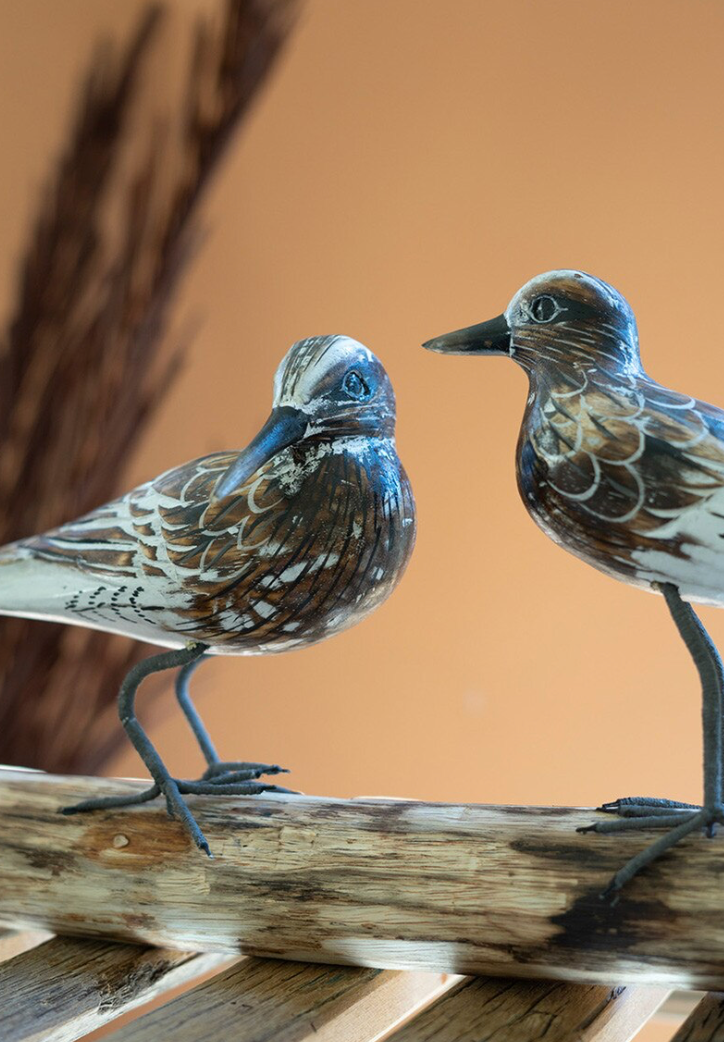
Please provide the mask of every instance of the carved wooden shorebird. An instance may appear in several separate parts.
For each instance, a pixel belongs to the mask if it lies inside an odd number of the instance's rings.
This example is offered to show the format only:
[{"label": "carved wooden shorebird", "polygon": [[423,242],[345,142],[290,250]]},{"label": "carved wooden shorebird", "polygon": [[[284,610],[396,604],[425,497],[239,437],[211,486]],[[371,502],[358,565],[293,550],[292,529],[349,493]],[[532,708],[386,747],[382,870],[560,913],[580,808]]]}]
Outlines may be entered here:
[{"label": "carved wooden shorebird", "polygon": [[536,276],[518,291],[502,316],[428,341],[424,346],[437,352],[511,356],[529,375],[530,391],[516,452],[519,491],[532,518],[552,540],[594,567],[629,584],[662,594],[699,671],[703,687],[704,794],[702,807],[669,800],[636,797],[616,800],[599,808],[619,816],[619,820],[598,822],[583,831],[612,832],[637,828],[667,828],[671,830],[631,860],[613,878],[607,892],[618,890],[646,865],[689,833],[724,822],[722,799],[722,742],[724,675],[719,655],[688,602],[724,606],[724,411],[656,384],[641,367],[635,318],[629,304],[613,287],[580,271],[560,270]]},{"label": "carved wooden shorebird", "polygon": [[[207,842],[181,796],[185,793],[256,793],[280,788],[256,780],[282,769],[270,764],[220,761],[188,696],[188,676],[206,655],[275,653],[311,645],[358,623],[389,596],[403,574],[415,541],[415,508],[411,488],[395,447],[395,397],[388,375],[379,360],[360,343],[343,336],[319,336],[296,342],[283,359],[275,376],[273,409],[268,421],[245,450],[212,454],[172,470],[84,517],[46,533],[0,548],[0,614],[40,618],[116,632],[176,650],[144,660],[129,672],[118,695],[121,722],[152,776],[154,784],[140,796],[94,799],[65,809],[65,814],[142,803],[163,793],[170,815],[178,816],[199,847],[209,853]],[[178,666],[177,696],[209,766],[198,782],[173,779],[134,715],[134,698],[140,682],[150,673]]]}]

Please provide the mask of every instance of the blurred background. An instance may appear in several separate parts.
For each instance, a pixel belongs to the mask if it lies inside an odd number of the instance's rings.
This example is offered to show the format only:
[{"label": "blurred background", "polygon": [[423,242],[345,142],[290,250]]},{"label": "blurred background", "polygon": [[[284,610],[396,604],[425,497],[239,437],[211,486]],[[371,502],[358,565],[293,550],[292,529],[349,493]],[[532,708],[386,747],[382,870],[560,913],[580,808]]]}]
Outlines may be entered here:
[{"label": "blurred background", "polygon": [[[245,445],[268,415],[273,372],[290,343],[306,335],[341,332],[362,340],[384,359],[398,394],[398,448],[413,482],[419,514],[418,546],[405,579],[390,601],[363,624],[315,648],[279,657],[214,660],[194,680],[197,703],[224,757],[277,761],[293,769],[291,784],[306,792],[342,796],[380,794],[449,801],[591,805],[623,794],[700,798],[700,701],[697,677],[661,600],[607,579],[555,547],[530,522],[516,492],[513,454],[527,389],[523,374],[505,359],[440,358],[421,351],[421,340],[501,313],[514,290],[536,273],[558,267],[582,268],[614,284],[635,307],[646,369],[663,383],[724,405],[724,353],[720,346],[724,149],[721,121],[723,6],[702,1],[649,3],[505,0],[346,0],[307,0],[281,34],[286,41],[255,88],[194,217],[204,234],[172,290],[156,347],[160,385],[142,431],[119,432],[105,499],[196,455]],[[0,7],[0,311],[4,325],[17,324],[20,266],[76,117],[80,89],[101,37],[127,48],[148,5],[138,0],[6,0]],[[97,677],[74,678],[59,712],[40,700],[53,678],[50,664],[33,673],[36,624],[16,632],[2,666],[17,665],[4,690],[6,759],[43,766],[138,776],[141,764],[119,731],[110,680],[97,710],[89,703]],[[200,17],[217,25],[222,3],[178,0],[168,10],[146,53],[121,167],[133,171],[156,144],[157,189],[178,161],[174,135]],[[174,774],[195,776],[201,759],[167,685],[139,698],[140,712]],[[8,494],[6,540],[68,519],[75,478],[60,473],[50,482],[61,504],[53,515],[14,512],[25,479],[20,465],[13,495]],[[101,469],[110,435],[91,419],[78,435]],[[128,202],[105,216],[104,234],[121,234],[131,220]],[[43,654],[75,661],[73,637],[51,636]],[[701,611],[714,640],[724,649],[724,612]],[[75,409],[65,408],[60,426],[45,433],[51,444],[79,423]],[[135,650],[111,641],[118,674]],[[78,740],[67,755],[60,749],[63,720]],[[175,377],[164,366],[181,348],[184,362]]]},{"label": "blurred background", "polygon": [[[661,600],[604,577],[557,548],[536,529],[517,497],[513,455],[527,390],[523,373],[505,359],[440,358],[418,346],[433,335],[499,314],[516,289],[538,271],[578,267],[608,280],[627,296],[638,317],[644,363],[655,379],[724,405],[724,352],[720,346],[724,149],[721,123],[723,6],[703,2],[642,4],[507,0],[363,0],[307,0],[201,201],[202,240],[174,291],[159,358],[184,347],[184,363],[112,476],[117,493],[197,455],[245,445],[269,413],[273,370],[292,341],[311,334],[344,332],[368,344],[388,366],[399,400],[398,445],[415,490],[419,517],[418,547],[399,590],[370,620],[322,645],[279,657],[231,658],[208,663],[193,683],[199,707],[224,757],[277,761],[292,768],[291,784],[306,792],[341,796],[380,794],[448,801],[588,805],[629,793],[699,799],[701,750],[699,682]],[[135,0],[5,0],[0,9],[0,307],[6,325],[16,310],[19,265],[54,164],[64,149],[83,78],[101,36],[125,45],[147,5]],[[141,116],[155,133],[173,109],[188,66],[192,35],[199,16],[215,19],[219,3],[172,4],[144,71]],[[139,708],[173,773],[193,777],[201,763],[168,685]],[[139,775],[140,762],[125,741],[99,767],[107,774]],[[704,609],[702,619],[724,649],[724,613]],[[109,700],[106,726],[118,729]]]}]

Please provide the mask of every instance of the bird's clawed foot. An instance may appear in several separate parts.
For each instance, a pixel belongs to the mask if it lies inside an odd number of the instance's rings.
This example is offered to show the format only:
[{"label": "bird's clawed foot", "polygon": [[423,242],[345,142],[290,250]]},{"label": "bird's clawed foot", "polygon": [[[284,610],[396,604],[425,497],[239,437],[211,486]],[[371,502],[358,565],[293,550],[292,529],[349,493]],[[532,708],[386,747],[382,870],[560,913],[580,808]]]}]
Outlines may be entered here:
[{"label": "bird's clawed foot", "polygon": [[289,773],[289,769],[280,766],[261,763],[240,761],[215,761],[209,765],[199,780],[211,782],[216,785],[220,785],[230,782],[244,781],[256,779],[263,775],[275,775],[283,773]]},{"label": "bird's clawed foot", "polygon": [[666,827],[673,823],[681,822],[702,809],[697,805],[667,799],[634,796],[618,799],[601,804],[596,810],[615,816],[617,820],[601,821],[579,828],[578,832],[591,832],[608,833],[636,829],[657,828]]},{"label": "bird's clawed foot", "polygon": [[99,809],[112,809],[138,805],[151,801],[161,793],[161,789],[156,783],[140,793],[122,796],[100,797],[82,801],[76,804],[60,808],[60,812],[66,815],[71,815]]},{"label": "bird's clawed foot", "polygon": [[647,817],[681,812],[701,810],[701,806],[683,802],[662,798],[642,797],[637,796],[621,798],[602,804],[597,810],[625,818],[638,817]]},{"label": "bird's clawed foot", "polygon": [[98,810],[105,810],[136,806],[148,802],[162,794],[165,798],[167,810],[170,817],[178,819],[192,838],[195,844],[210,857],[212,856],[207,842],[198,824],[181,797],[180,788],[181,783],[169,776],[158,781],[142,792],[123,796],[100,797],[87,800],[60,809],[62,814],[71,815]]},{"label": "bird's clawed foot", "polygon": [[671,800],[640,797],[632,797],[613,801],[602,805],[599,810],[618,816],[615,820],[599,821],[577,829],[581,833],[593,832],[607,834],[633,830],[666,828],[670,830],[630,860],[617,872],[601,895],[604,899],[613,897],[645,867],[688,835],[700,829],[705,830],[707,837],[713,837],[717,824],[724,825],[724,807],[721,803],[703,807]]},{"label": "bird's clawed foot", "polygon": [[150,801],[161,795],[165,797],[167,811],[170,817],[179,820],[198,848],[213,858],[208,842],[183,798],[183,794],[254,795],[265,793],[294,793],[294,791],[277,785],[264,783],[257,780],[264,774],[286,773],[285,769],[275,765],[235,762],[219,762],[210,766],[199,781],[176,779],[169,776],[161,779],[142,792],[123,796],[99,797],[61,808],[61,814],[70,815],[97,810],[136,806]]},{"label": "bird's clawed foot", "polygon": [[238,761],[216,761],[210,764],[199,780],[178,781],[179,788],[182,793],[207,794],[239,794],[254,795],[263,792],[278,792],[296,794],[295,790],[267,783],[261,783],[257,780],[264,775],[270,776],[290,772],[281,766],[262,763]]}]

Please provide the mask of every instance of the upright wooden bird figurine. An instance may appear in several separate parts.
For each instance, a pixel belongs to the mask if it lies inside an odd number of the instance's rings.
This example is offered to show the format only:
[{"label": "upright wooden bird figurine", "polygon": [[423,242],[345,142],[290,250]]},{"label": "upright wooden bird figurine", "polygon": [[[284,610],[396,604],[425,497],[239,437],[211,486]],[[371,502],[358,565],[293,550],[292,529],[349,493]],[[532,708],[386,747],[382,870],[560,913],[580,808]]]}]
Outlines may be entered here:
[{"label": "upright wooden bird figurine", "polygon": [[704,794],[702,807],[674,801],[636,797],[616,800],[599,808],[620,816],[620,820],[597,823],[582,831],[612,832],[634,828],[669,828],[666,834],[628,862],[611,881],[608,892],[618,890],[642,868],[689,833],[724,822],[722,748],[724,674],[718,653],[688,602],[724,606],[724,411],[659,385],[644,372],[640,361],[636,322],[629,304],[612,286],[581,271],[561,270],[539,275],[520,288],[502,316],[428,341],[424,346],[437,352],[510,356],[528,373],[530,390],[517,448],[518,487],[530,515],[551,539],[592,566],[631,585],[662,594],[699,671],[703,687]]},{"label": "upright wooden bird figurine", "polygon": [[[0,548],[0,614],[44,619],[112,631],[175,650],[139,662],[124,679],[119,696],[120,721],[153,777],[153,785],[140,796],[95,799],[64,809],[69,813],[141,803],[164,794],[170,816],[178,816],[198,846],[209,854],[208,844],[181,796],[185,793],[256,793],[266,790],[285,791],[256,779],[282,770],[275,765],[220,761],[188,696],[188,677],[203,656],[275,653],[312,645],[359,622],[390,595],[402,576],[415,542],[415,506],[409,481],[395,449],[395,394],[383,365],[365,346],[345,336],[318,336],[294,343],[275,373],[273,413],[245,450],[216,453],[179,466],[82,518],[41,535]],[[133,699],[145,675],[178,666],[177,696],[209,766],[198,782],[172,778],[135,716]]]}]

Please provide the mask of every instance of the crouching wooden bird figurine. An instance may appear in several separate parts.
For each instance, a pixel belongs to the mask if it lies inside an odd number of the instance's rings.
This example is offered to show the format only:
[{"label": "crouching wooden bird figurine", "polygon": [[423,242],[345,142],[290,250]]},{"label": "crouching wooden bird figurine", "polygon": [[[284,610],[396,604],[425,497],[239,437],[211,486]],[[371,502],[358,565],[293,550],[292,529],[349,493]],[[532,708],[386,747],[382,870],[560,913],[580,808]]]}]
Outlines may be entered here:
[{"label": "crouching wooden bird figurine", "polygon": [[[188,793],[257,793],[281,788],[257,780],[263,775],[278,774],[282,768],[262,763],[221,762],[190,700],[187,685],[191,671],[205,656],[277,653],[311,645],[358,623],[388,597],[402,576],[415,541],[415,506],[409,481],[395,450],[395,395],[384,367],[364,345],[344,336],[318,336],[296,342],[282,361],[275,376],[273,409],[267,423],[243,451],[214,453],[171,470],[82,518],[41,535],[0,548],[0,614],[27,616],[107,630],[173,649],[138,663],[125,678],[118,697],[121,722],[152,776],[153,785],[141,795],[93,799],[64,809],[65,814],[142,803],[163,793],[170,815],[178,817],[199,847],[209,853],[208,844],[181,795]],[[134,701],[139,683],[152,672],[179,667],[175,692],[209,766],[199,781],[173,779],[135,716]]]},{"label": "crouching wooden bird figurine", "polygon": [[607,892],[618,890],[640,870],[688,834],[724,822],[722,784],[723,668],[718,653],[688,602],[724,606],[724,411],[659,385],[644,372],[640,361],[636,322],[629,304],[615,289],[589,274],[561,269],[535,277],[518,291],[502,316],[428,341],[424,346],[436,352],[511,356],[528,374],[530,390],[517,448],[518,487],[529,513],[550,539],[596,568],[634,586],[662,594],[700,673],[703,691],[704,791],[702,807],[675,801],[637,797],[616,800],[599,808],[618,816],[616,820],[598,822],[581,831],[614,832],[621,830],[663,828],[670,830],[626,864],[612,880]]}]

